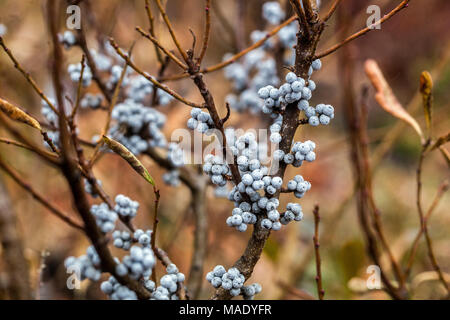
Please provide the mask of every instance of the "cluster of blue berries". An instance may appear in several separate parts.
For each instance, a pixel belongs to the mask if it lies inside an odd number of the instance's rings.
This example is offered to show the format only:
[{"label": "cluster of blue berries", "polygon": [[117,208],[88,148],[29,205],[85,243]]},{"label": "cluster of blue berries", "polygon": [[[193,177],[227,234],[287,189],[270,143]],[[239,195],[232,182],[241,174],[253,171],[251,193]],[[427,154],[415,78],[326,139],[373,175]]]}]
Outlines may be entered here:
[{"label": "cluster of blue berries", "polygon": [[[58,129],[59,125],[58,120],[58,116],[50,107],[47,103],[46,101],[42,100],[41,103],[41,113],[46,120],[54,129],[47,131],[48,136],[52,141],[55,145],[59,145],[59,131]],[[49,100],[54,106],[55,104],[55,100],[50,98]],[[46,143],[48,142],[44,142],[44,145],[49,148],[50,146]]]},{"label": "cluster of blue berries", "polygon": [[[129,84],[127,92],[128,97],[132,99],[137,102],[144,103],[150,96],[151,98],[155,89],[152,83],[147,80],[146,78],[141,75],[135,75],[137,76],[130,77]],[[160,89],[156,89],[156,105],[165,106],[169,104],[173,99],[171,95],[164,91]],[[153,102],[152,100],[148,102]]]},{"label": "cluster of blue berries", "polygon": [[203,172],[209,175],[212,183],[215,185],[222,187],[225,186],[230,175],[230,170],[228,166],[224,161],[222,157],[210,154],[206,155],[204,159]]},{"label": "cluster of blue berries", "polygon": [[156,259],[154,255],[152,250],[148,247],[143,248],[137,245],[135,245],[130,248],[130,254],[123,257],[122,262],[116,265],[116,272],[119,276],[123,276],[128,275],[133,279],[148,278],[151,276],[153,268],[156,262]]},{"label": "cluster of blue berries", "polygon": [[[278,115],[274,120],[273,124],[270,127],[270,134],[271,132],[270,138],[270,142],[277,145],[281,142],[282,138],[281,133],[283,118],[281,115]],[[279,160],[281,159],[276,159]]]},{"label": "cluster of blue berries", "polygon": [[99,257],[93,246],[89,246],[87,249],[86,254],[81,256],[77,258],[71,256],[65,259],[64,265],[67,270],[71,273],[73,273],[79,276],[79,280],[89,279],[93,281],[97,281],[101,278],[101,274],[100,267],[101,262]]},{"label": "cluster of blue berries", "polygon": [[[117,84],[119,83],[121,76],[123,72],[123,67],[119,65],[113,65],[110,71],[110,76],[107,82],[106,83],[106,87],[111,91],[115,89]],[[127,87],[129,82],[129,81],[128,77],[132,70],[127,68],[125,72],[125,74],[121,84],[121,87]]]},{"label": "cluster of blue berries", "polygon": [[245,277],[240,272],[237,268],[231,268],[227,271],[222,265],[218,265],[212,271],[207,273],[206,277],[207,281],[211,283],[214,288],[222,288],[228,291],[233,296],[237,296],[242,294],[247,299],[253,299],[254,295],[261,291],[261,286],[255,283],[250,286],[244,286],[245,281]]},{"label": "cluster of blue berries", "polygon": [[[280,82],[277,73],[275,60],[272,57],[268,56],[263,47],[251,52],[245,57],[243,63],[235,63],[230,65],[225,68],[225,77],[232,82],[235,93],[227,95],[226,100],[232,109],[239,112],[249,111],[255,114],[260,112],[263,105],[258,97],[256,93],[259,88],[268,84],[276,85]],[[259,36],[264,37],[266,34],[252,33],[252,39],[257,40]]]},{"label": "cluster of blue berries", "polygon": [[[80,62],[76,64],[70,64],[68,67],[68,72],[70,77],[73,82],[78,83],[80,79],[82,66]],[[85,68],[83,73],[82,84],[84,87],[88,87],[91,84],[93,76],[89,66],[85,65]]]},{"label": "cluster of blue berries", "polygon": [[328,125],[334,117],[334,109],[331,105],[319,104],[314,108],[305,103],[301,105],[299,104],[298,106],[301,111],[304,111],[305,116],[308,118],[308,121],[311,126],[318,126],[319,124],[324,125]]},{"label": "cluster of blue berries", "polygon": [[296,76],[294,72],[289,72],[286,76],[286,82],[278,88],[269,85],[258,90],[258,96],[265,101],[264,102],[263,113],[269,114],[283,110],[287,105],[293,103],[302,99],[307,101],[311,99],[312,93],[315,89],[315,84],[311,79],[306,85],[306,81],[302,78]]},{"label": "cluster of blue berries", "polygon": [[305,180],[304,179],[301,175],[296,175],[293,179],[289,181],[287,186],[288,190],[289,191],[294,192],[294,195],[298,198],[302,198],[306,192],[310,190],[311,186],[311,183]]},{"label": "cluster of blue berries", "polygon": [[176,143],[169,143],[167,149],[167,159],[169,162],[172,169],[167,172],[163,175],[163,179],[166,184],[170,186],[177,187],[180,183],[180,174],[178,169],[184,165],[184,152],[182,148]]},{"label": "cluster of blue berries", "polygon": [[160,285],[155,290],[155,283],[149,279],[145,283],[145,287],[152,292],[151,300],[178,300],[179,298],[177,292],[182,285],[185,279],[185,275],[179,271],[175,264],[169,264],[166,269],[167,274],[160,278]]},{"label": "cluster of blue berries", "polygon": [[[85,191],[89,194],[94,198],[97,198],[98,196],[98,194],[94,191],[93,187],[90,182],[86,179],[84,181],[84,187]],[[97,178],[96,182],[98,186],[101,186],[102,184],[101,180],[98,180]]]},{"label": "cluster of blue berries", "polygon": [[148,108],[130,99],[128,99],[121,103],[115,106],[112,112],[112,117],[117,123],[110,130],[110,135],[127,147],[134,155],[139,155],[146,151],[149,147],[166,147],[167,141],[162,131],[161,131],[166,121],[166,116],[154,109]]},{"label": "cluster of blue berries", "polygon": [[187,127],[192,130],[198,129],[196,130],[201,133],[206,133],[209,129],[214,127],[214,124],[212,119],[209,113],[201,110],[200,108],[193,108],[191,111],[191,118],[189,118],[187,122]]},{"label": "cluster of blue berries", "polygon": [[[93,59],[98,70],[104,72],[109,72],[111,69],[113,65],[113,60],[108,56],[94,49],[91,49],[90,52]],[[107,45],[109,45],[109,42],[107,42]]]},{"label": "cluster of blue berries", "polygon": [[58,39],[61,44],[63,44],[63,45],[65,49],[69,49],[77,44],[77,39],[73,32],[67,30],[62,34],[58,34]]},{"label": "cluster of blue berries", "polygon": [[112,234],[113,240],[113,245],[117,248],[123,249],[128,251],[131,247],[133,240],[130,233],[126,231],[115,230]]},{"label": "cluster of blue berries", "polygon": [[96,204],[92,205],[90,209],[91,214],[95,217],[97,225],[103,233],[107,233],[113,231],[115,227],[115,223],[118,217],[117,213],[114,211],[109,209],[108,205],[106,203],[102,203],[97,205]]},{"label": "cluster of blue berries", "polygon": [[108,297],[109,299],[114,300],[137,300],[137,297],[136,293],[125,286],[120,284],[113,276],[110,276],[107,281],[102,282],[100,286],[101,291],[105,293]]},{"label": "cluster of blue berries", "polygon": [[148,230],[144,231],[142,229],[138,229],[134,232],[134,236],[133,234],[135,240],[144,247],[149,247],[151,243],[152,232],[154,232],[152,230]]},{"label": "cluster of blue berries", "polygon": [[257,221],[257,216],[251,212],[251,208],[250,204],[246,202],[242,202],[239,207],[233,209],[231,216],[227,218],[226,222],[228,226],[233,227],[237,230],[241,232],[246,232],[248,224],[255,224]]},{"label": "cluster of blue berries", "polygon": [[262,8],[262,14],[264,19],[273,25],[276,25],[280,23],[285,17],[285,13],[282,9],[280,3],[277,1],[271,1],[264,3],[264,4]]},{"label": "cluster of blue berries", "polygon": [[80,105],[83,109],[87,109],[90,108],[94,110],[98,109],[101,107],[103,100],[103,96],[100,94],[94,94],[88,93],[81,99],[80,104]]},{"label": "cluster of blue berries", "polygon": [[163,174],[163,182],[169,186],[175,187],[179,186],[181,182],[180,179],[180,174],[179,170],[174,169],[176,170],[170,170]]},{"label": "cluster of blue berries", "polygon": [[[58,126],[58,116],[53,110],[47,103],[45,100],[42,100],[41,103],[41,113],[48,123],[53,126],[57,128]],[[55,100],[50,98],[49,100],[51,103],[51,104],[55,105]]]},{"label": "cluster of blue berries", "polygon": [[116,196],[115,201],[116,205],[115,203],[114,211],[122,217],[122,218],[131,219],[135,217],[139,208],[139,203],[136,201],[134,201],[127,197],[121,194],[120,194]]},{"label": "cluster of blue berries", "polygon": [[283,214],[280,220],[281,224],[286,225],[290,222],[293,221],[301,221],[303,218],[303,214],[301,205],[297,203],[288,203],[286,209],[287,209]]},{"label": "cluster of blue berries", "polygon": [[[311,162],[315,160],[316,156],[314,151],[316,146],[315,143],[310,140],[302,143],[297,141],[293,146],[290,153],[286,153],[282,150],[275,150],[273,154],[273,161],[282,161],[287,164],[292,165],[295,167],[300,167],[303,163],[303,161]],[[272,133],[272,136],[278,132],[274,132],[276,133]]]}]

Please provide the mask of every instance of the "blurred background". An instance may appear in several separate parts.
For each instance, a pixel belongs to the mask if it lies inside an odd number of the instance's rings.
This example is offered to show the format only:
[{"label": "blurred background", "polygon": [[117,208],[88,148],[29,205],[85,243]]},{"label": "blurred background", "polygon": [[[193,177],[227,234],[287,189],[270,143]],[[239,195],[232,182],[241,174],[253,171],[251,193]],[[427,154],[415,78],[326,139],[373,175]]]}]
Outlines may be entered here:
[{"label": "blurred background", "polygon": [[[418,93],[420,72],[429,70],[434,78],[434,132],[437,137],[447,133],[449,128],[450,74],[450,0],[413,0],[409,6],[383,25],[322,60],[323,68],[312,76],[318,86],[312,102],[333,104],[337,116],[330,126],[300,128],[294,140],[314,140],[317,145],[317,161],[297,169],[290,167],[285,177],[301,174],[312,183],[312,188],[301,201],[305,217],[302,222],[290,224],[281,231],[272,233],[250,281],[261,283],[263,290],[258,299],[300,299],[302,294],[316,296],[315,269],[312,238],[314,229],[312,208],[318,202],[321,214],[321,248],[323,281],[326,299],[385,299],[389,296],[381,291],[365,289],[366,271],[371,262],[366,253],[364,238],[357,218],[345,107],[347,83],[344,79],[343,66],[351,66],[352,89],[356,103],[360,103],[363,88],[370,84],[363,70],[366,59],[376,59],[399,100],[423,127],[425,122]],[[410,127],[404,126],[393,133],[398,121],[378,106],[370,89],[368,99],[368,131],[371,157],[376,159],[373,180],[374,195],[393,254],[402,264],[407,260],[411,244],[420,227],[416,204],[416,170],[421,147],[418,137]],[[81,290],[69,291],[66,287],[65,256],[83,254],[89,244],[85,236],[58,220],[6,175],[0,171],[1,199],[10,198],[10,209],[17,216],[16,227],[22,240],[34,295],[43,299],[105,299],[97,284],[84,281]],[[22,65],[49,96],[53,95],[49,57],[51,46],[45,21],[44,0],[0,0],[0,23],[8,28],[4,39]],[[152,75],[158,73],[157,62],[152,44],[135,31],[135,26],[148,27],[143,0],[98,0],[89,2],[89,10],[83,9],[82,19],[89,21],[86,29],[89,47],[97,48],[97,37],[112,36],[125,49],[136,41],[133,56],[136,64]],[[189,274],[195,229],[195,217],[190,207],[191,195],[184,185],[176,188],[165,186],[161,177],[164,171],[148,157],[142,157],[143,161],[161,188],[160,223],[156,242],[169,254],[182,273]],[[265,28],[261,14],[262,0],[213,1],[211,41],[203,66],[218,64],[226,53],[235,53],[251,44],[249,33]],[[251,232],[240,233],[224,225],[234,205],[227,200],[215,198],[212,186],[207,192],[208,238],[204,274],[220,263],[228,268],[239,258],[245,248]],[[56,169],[49,167],[28,151],[0,143],[0,155],[49,200],[71,216],[77,217],[67,185]],[[108,155],[101,158],[93,170],[109,195],[124,194],[141,203],[136,225],[144,229],[151,228],[154,197],[151,188],[118,157]],[[401,1],[375,0],[346,0],[329,22],[319,46],[319,52],[366,26],[368,5],[379,5],[384,15]],[[36,117],[40,117],[40,100],[2,50],[0,54],[0,97],[21,106]],[[199,48],[204,22],[204,0],[168,0],[166,6],[173,25],[184,48],[191,48],[192,40],[189,28],[197,35]],[[428,224],[437,259],[443,271],[450,274],[449,195],[445,194]],[[442,297],[445,291],[434,275],[426,272],[433,270],[428,258],[424,238],[420,243],[410,282],[414,299],[429,299]],[[426,157],[423,169],[423,201],[426,209],[430,205],[440,184],[449,177],[448,166],[439,151]],[[186,127],[190,109],[174,100],[169,106],[158,109],[169,117],[163,133],[169,138],[173,130]],[[232,89],[222,70],[204,76],[221,112],[225,114],[225,97]],[[100,132],[106,114],[101,111],[81,112],[79,119],[80,136],[87,141]],[[267,127],[264,117],[234,112],[229,120],[232,126],[246,129]],[[166,83],[191,101],[201,101],[197,90],[189,79]],[[7,288],[10,281],[4,247],[0,247],[0,299],[8,298]],[[173,49],[170,37],[154,7],[156,32],[162,43]],[[80,62],[80,48],[65,51],[65,64]],[[200,297],[208,298],[214,290],[205,279]],[[41,137],[21,126],[13,124],[39,144]],[[281,205],[295,201],[290,195],[281,195]],[[165,75],[180,73],[176,66],[170,65]],[[322,13],[327,11],[332,1],[322,0]],[[0,126],[0,137],[12,136]],[[66,79],[69,92],[75,92],[74,86]],[[389,265],[385,259],[383,268],[389,273]],[[163,274],[162,267],[158,266],[158,274]],[[279,1],[287,8],[286,1]]]}]

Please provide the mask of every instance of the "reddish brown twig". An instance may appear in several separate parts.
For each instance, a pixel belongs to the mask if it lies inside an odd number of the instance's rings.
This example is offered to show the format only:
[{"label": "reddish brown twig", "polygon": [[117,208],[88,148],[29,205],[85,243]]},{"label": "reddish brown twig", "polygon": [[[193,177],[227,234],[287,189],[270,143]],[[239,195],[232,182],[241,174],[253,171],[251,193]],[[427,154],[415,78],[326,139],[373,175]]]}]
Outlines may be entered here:
[{"label": "reddish brown twig", "polygon": [[168,29],[172,39],[179,52],[185,61],[187,61],[188,57],[185,51],[182,49],[180,44],[176,36],[170,21],[168,17],[164,8],[161,3],[161,0],[155,0],[156,3],[163,19]]},{"label": "reddish brown twig", "polygon": [[136,26],[136,30],[144,37],[151,41],[156,47],[160,49],[181,68],[186,71],[187,67],[183,62],[182,62],[172,53],[163,46],[155,37],[150,34],[146,33],[142,28]]},{"label": "reddish brown twig", "polygon": [[[427,224],[432,214],[442,198],[442,197],[448,189],[450,184],[446,181],[441,184],[431,205],[424,218],[424,225]],[[413,242],[413,243],[408,260],[407,266],[404,272],[407,278],[410,274],[416,253],[418,248],[419,242],[424,232],[424,228],[422,226],[418,232]]]},{"label": "reddish brown twig", "polygon": [[326,22],[331,18],[338,6],[341,1],[342,0],[335,0],[329,10],[322,19],[323,22]]},{"label": "reddish brown twig", "polygon": [[[199,72],[204,74],[209,73],[220,70],[225,67],[233,63],[243,56],[255,49],[261,46],[270,38],[275,35],[283,28],[291,23],[296,20],[297,16],[292,16],[281,24],[266,34],[264,38],[256,42],[252,45],[243,50],[226,60],[220,63],[200,70]],[[169,76],[161,78],[161,81],[169,81],[177,80],[189,77],[189,74],[181,74],[179,75]]]},{"label": "reddish brown twig", "polygon": [[[156,38],[156,35],[154,25],[154,19],[149,0],[145,0],[145,7],[149,24],[149,31],[150,35],[154,38]],[[164,62],[164,60],[160,51],[157,45],[155,44],[154,43],[155,52],[158,60],[161,66]]]},{"label": "reddish brown twig", "polygon": [[153,85],[162,90],[165,91],[176,99],[185,104],[191,107],[201,108],[205,107],[203,106],[187,100],[180,95],[158,81],[153,77],[148,74],[137,67],[125,53],[120,49],[115,41],[111,37],[110,42],[111,44],[116,51],[126,62],[128,66],[129,66],[138,73],[144,77],[153,84]]},{"label": "reddish brown twig", "polygon": [[325,292],[323,288],[322,282],[321,261],[320,252],[319,247],[320,249],[319,236],[319,225],[320,221],[319,206],[315,205],[313,212],[314,216],[314,227],[315,225],[314,232],[313,242],[315,254],[316,270],[316,279],[315,277],[316,282],[319,300],[323,300],[324,298]]},{"label": "reddish brown twig", "polygon": [[[154,204],[153,226],[153,230],[151,240],[151,247],[154,252],[156,252],[156,240],[158,221],[159,223],[158,216],[158,210],[160,199],[160,193],[158,189],[157,189],[155,185],[153,189],[155,197]],[[156,271],[155,266],[154,266],[152,274],[152,278],[155,283],[156,283]]]},{"label": "reddish brown twig", "polygon": [[[368,149],[367,124],[367,107],[366,103],[367,95],[367,88],[363,92],[363,100],[360,108],[357,107],[357,103],[354,95],[353,70],[353,66],[352,62],[349,58],[348,48],[346,52],[341,52],[340,58],[341,75],[344,85],[343,104],[345,107],[346,117],[349,132],[351,151],[350,155],[353,168],[356,186],[357,210],[359,220],[363,234],[366,239],[367,250],[369,255],[375,264],[380,266],[381,260],[381,254],[377,244],[380,240],[384,248],[388,253],[389,258],[401,287],[404,279],[396,261],[393,257],[384,236],[379,218],[379,212],[375,205],[372,194],[371,171]],[[388,276],[381,267],[381,278],[386,288],[386,291],[395,299],[402,299],[405,295],[404,290],[400,291],[393,285]],[[340,21],[344,21],[343,12],[340,16]],[[348,27],[346,26],[342,31],[343,35]]]},{"label": "reddish brown twig", "polygon": [[60,114],[56,108],[53,104],[49,99],[38,86],[29,73],[26,71],[24,69],[20,64],[11,51],[6,45],[3,39],[0,35],[0,45],[4,50],[7,54],[13,63],[15,68],[21,73],[30,84],[35,91],[48,105],[56,114]]},{"label": "reddish brown twig", "polygon": [[210,11],[211,7],[211,0],[205,0],[205,27],[204,31],[203,42],[200,54],[198,58],[198,63],[201,64],[206,53],[208,46],[209,39],[210,35],[211,25],[211,15]]},{"label": "reddish brown twig", "polygon": [[40,203],[45,207],[53,214],[60,219],[69,225],[79,230],[84,231],[84,227],[67,215],[53,205],[47,200],[26,181],[11,167],[0,157],[0,167],[20,186],[25,190],[32,195],[32,197]]},{"label": "reddish brown twig", "polygon": [[83,52],[86,57],[87,63],[91,71],[93,79],[102,93],[105,98],[109,103],[111,100],[111,93],[102,79],[98,70],[94,59],[88,46],[85,33],[84,26],[78,31],[78,43]]},{"label": "reddish brown twig", "polygon": [[426,152],[429,146],[431,141],[428,139],[422,147],[422,150],[419,158],[419,162],[416,173],[417,181],[417,188],[416,201],[420,222],[421,228],[423,231],[426,241],[428,255],[431,263],[434,269],[438,275],[440,281],[443,285],[447,292],[447,297],[450,297],[450,286],[446,280],[438,263],[434,251],[431,237],[430,236],[427,223],[423,212],[422,199],[422,170],[423,164],[425,157]]},{"label": "reddish brown twig", "polygon": [[45,150],[37,149],[35,147],[22,143],[12,140],[5,138],[1,138],[0,136],[0,143],[3,143],[8,145],[12,145],[28,150],[37,154],[38,155],[45,155],[46,160],[50,158],[53,159],[52,162],[54,164],[58,164],[58,155],[54,153],[49,152]]},{"label": "reddish brown twig", "polygon": [[403,9],[407,7],[410,1],[411,0],[404,0],[399,5],[386,15],[378,21],[363,29],[350,36],[341,42],[322,52],[318,53],[315,57],[315,59],[322,58],[334,52],[343,46],[352,41],[362,36],[371,31],[376,27],[380,25],[388,20]]}]

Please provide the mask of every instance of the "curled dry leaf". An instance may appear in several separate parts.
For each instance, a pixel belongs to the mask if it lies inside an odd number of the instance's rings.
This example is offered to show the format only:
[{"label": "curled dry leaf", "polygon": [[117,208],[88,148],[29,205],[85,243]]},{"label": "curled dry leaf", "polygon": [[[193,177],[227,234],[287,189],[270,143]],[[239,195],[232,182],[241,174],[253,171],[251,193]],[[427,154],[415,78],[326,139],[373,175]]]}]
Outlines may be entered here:
[{"label": "curled dry leaf", "polygon": [[432,102],[433,98],[432,94],[433,84],[432,78],[430,73],[426,71],[423,71],[420,77],[420,91],[422,95],[426,124],[429,135],[431,135],[432,119]]},{"label": "curled dry leaf", "polygon": [[147,170],[142,164],[133,154],[133,153],[120,143],[108,137],[103,135],[103,139],[105,143],[110,149],[121,157],[129,163],[132,168],[148,182],[154,186],[155,186],[154,180]]},{"label": "curled dry leaf", "polygon": [[18,107],[12,104],[7,101],[0,98],[0,110],[6,114],[9,118],[15,121],[21,122],[30,126],[40,131],[42,131],[41,127],[38,121],[23,111]]},{"label": "curled dry leaf", "polygon": [[373,60],[367,60],[365,63],[365,71],[376,91],[375,98],[378,103],[384,110],[388,112],[395,117],[404,121],[410,125],[417,133],[422,140],[424,140],[422,131],[419,125],[415,119],[407,112],[399,102],[393,92],[391,88],[384,77],[377,63]]}]

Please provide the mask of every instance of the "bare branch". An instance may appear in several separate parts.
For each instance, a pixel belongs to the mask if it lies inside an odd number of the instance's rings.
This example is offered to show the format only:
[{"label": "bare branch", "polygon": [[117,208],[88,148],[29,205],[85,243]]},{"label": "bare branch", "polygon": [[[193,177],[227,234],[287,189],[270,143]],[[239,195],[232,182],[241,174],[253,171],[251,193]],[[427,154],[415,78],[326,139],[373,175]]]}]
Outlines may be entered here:
[{"label": "bare branch", "polygon": [[319,248],[320,248],[319,237],[319,225],[320,221],[319,206],[315,205],[313,212],[314,216],[314,226],[315,224],[313,242],[315,251],[316,273],[316,278],[315,278],[317,286],[318,296],[320,300],[324,299],[325,292],[322,285],[321,261],[320,253]]},{"label": "bare branch", "polygon": [[211,15],[210,11],[211,7],[211,0],[205,0],[205,27],[202,47],[201,52],[198,58],[198,63],[201,64],[206,53],[208,46],[209,39],[211,27]]},{"label": "bare branch", "polygon": [[115,41],[111,37],[110,42],[111,44],[119,55],[123,58],[130,67],[149,81],[155,86],[160,89],[166,92],[181,102],[191,107],[200,108],[204,108],[204,106],[189,101],[185,99],[180,95],[175,92],[166,86],[157,81],[155,78],[149,75],[136,66],[126,54],[120,49]]},{"label": "bare branch", "polygon": [[172,53],[168,50],[154,37],[150,34],[146,33],[142,28],[136,26],[136,30],[143,36],[153,42],[155,46],[156,46],[160,49],[170,58],[179,66],[184,70],[186,70],[187,66],[182,62]]},{"label": "bare branch", "polygon": [[5,161],[0,157],[0,167],[19,185],[29,193],[33,196],[33,198],[43,205],[45,207],[53,214],[60,219],[72,227],[84,231],[84,227],[70,217],[54,206],[39,193],[26,181],[20,177],[20,176],[14,169],[7,165]]},{"label": "bare branch", "polygon": [[404,0],[399,5],[386,15],[378,21],[352,35],[341,42],[326,50],[317,54],[314,59],[322,58],[334,52],[343,46],[352,41],[358,38],[375,29],[375,28],[388,20],[403,9],[407,7],[410,1],[411,0]]}]

